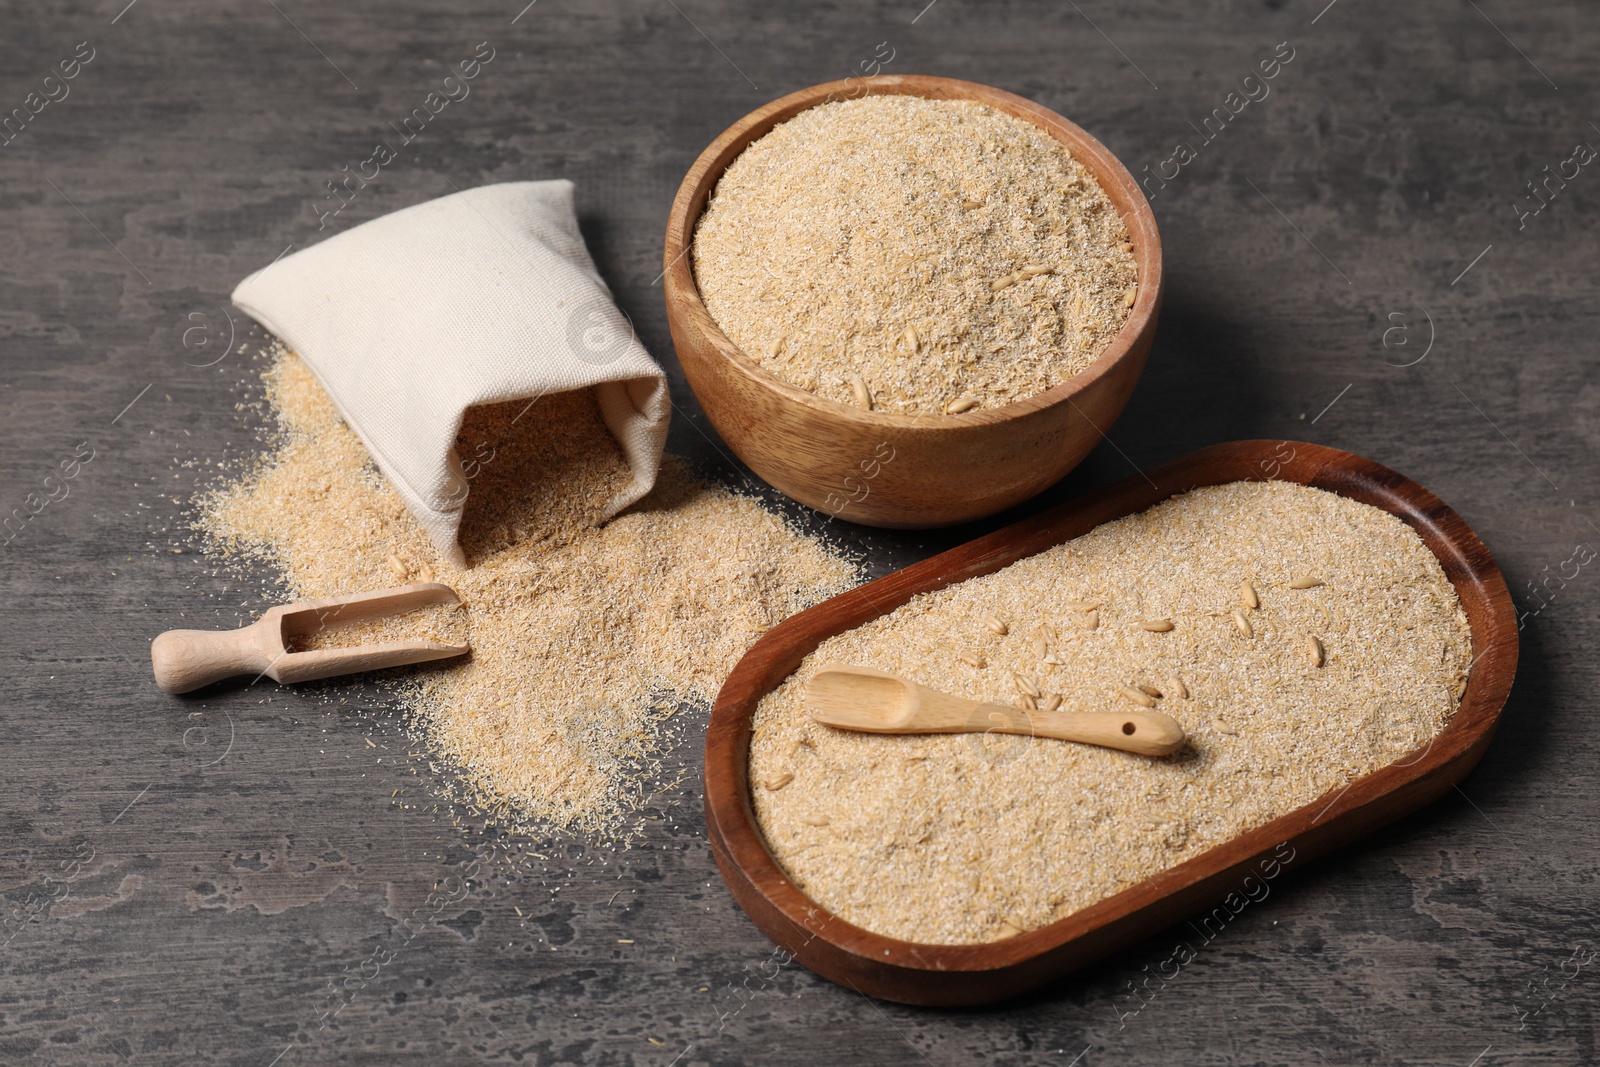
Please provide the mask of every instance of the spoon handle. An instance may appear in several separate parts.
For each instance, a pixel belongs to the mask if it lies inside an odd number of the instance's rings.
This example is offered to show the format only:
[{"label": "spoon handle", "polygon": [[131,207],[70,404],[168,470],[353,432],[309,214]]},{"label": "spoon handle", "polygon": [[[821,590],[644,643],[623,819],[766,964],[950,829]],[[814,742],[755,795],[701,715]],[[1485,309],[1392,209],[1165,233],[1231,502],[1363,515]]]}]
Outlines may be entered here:
[{"label": "spoon handle", "polygon": [[[1045,737],[1091,744],[1152,756],[1167,756],[1178,750],[1186,740],[1183,728],[1171,717],[1158,711],[1132,710],[1124,712],[1083,712],[1030,710],[1000,705],[986,704],[980,706],[974,731]],[[989,725],[980,725],[985,716]]]},{"label": "spoon handle", "polygon": [[239,629],[223,631],[169,630],[157,636],[151,644],[151,658],[157,685],[166,692],[180,694],[235,676],[262,673],[271,669],[272,661],[256,641],[260,622]]}]

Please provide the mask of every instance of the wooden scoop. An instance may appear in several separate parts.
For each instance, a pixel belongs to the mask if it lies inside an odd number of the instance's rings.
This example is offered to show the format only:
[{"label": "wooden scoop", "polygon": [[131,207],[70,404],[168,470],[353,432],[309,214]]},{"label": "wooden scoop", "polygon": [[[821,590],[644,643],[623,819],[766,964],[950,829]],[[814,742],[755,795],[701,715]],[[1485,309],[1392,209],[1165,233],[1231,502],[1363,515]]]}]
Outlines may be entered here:
[{"label": "wooden scoop", "polygon": [[379,591],[273,607],[254,624],[232,631],[173,630],[162,633],[152,642],[151,657],[157,684],[168,693],[185,693],[223,679],[246,674],[269,677],[280,683],[293,683],[457,656],[470,652],[470,645],[412,640],[290,653],[288,646],[293,640],[328,628],[403,613],[434,605],[459,603],[458,595],[448,586],[437,583],[420,583]]},{"label": "wooden scoop", "polygon": [[1103,746],[1145,755],[1166,756],[1178,750],[1186,741],[1183,729],[1172,717],[1156,711],[1080,712],[1034,710],[977,702],[933,690],[891,674],[867,668],[830,665],[823,667],[807,686],[805,697],[809,713],[814,720],[837,728],[880,733],[952,733],[983,732],[1054,738]]}]

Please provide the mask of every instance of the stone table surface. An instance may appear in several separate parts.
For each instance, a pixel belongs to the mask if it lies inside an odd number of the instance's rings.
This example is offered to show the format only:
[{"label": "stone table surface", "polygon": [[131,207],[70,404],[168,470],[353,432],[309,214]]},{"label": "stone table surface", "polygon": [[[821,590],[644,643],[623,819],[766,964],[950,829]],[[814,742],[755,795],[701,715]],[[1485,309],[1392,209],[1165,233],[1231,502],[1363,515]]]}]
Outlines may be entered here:
[{"label": "stone table surface", "polygon": [[[0,248],[0,515],[21,516],[5,535],[0,633],[0,1061],[66,1063],[970,1064],[1572,1064],[1596,1062],[1600,731],[1595,724],[1600,567],[1600,363],[1596,351],[1597,74],[1600,9],[1574,1],[1434,0],[1386,5],[1363,0],[769,3],[680,0],[343,4],[74,0],[6,4],[0,51]],[[594,258],[644,342],[670,368],[678,416],[669,445],[739,486],[752,481],[723,455],[674,364],[657,280],[665,211],[688,164],[718,132],[752,108],[809,83],[879,72],[941,74],[1002,86],[1068,115],[1149,180],[1167,258],[1167,297],[1148,373],[1107,443],[1027,512],[1207,444],[1234,438],[1306,439],[1362,453],[1411,475],[1456,507],[1496,554],[1523,612],[1521,672],[1488,756],[1457,792],[1370,838],[1284,876],[1179,971],[1166,964],[1187,928],[1171,929],[1022,1000],[983,1010],[933,1011],[875,1002],[771,958],[772,946],[730,901],[702,832],[697,709],[668,763],[689,778],[652,799],[644,837],[625,852],[457,825],[382,694],[356,682],[335,705],[310,693],[237,687],[185,702],[153,689],[145,647],[182,609],[233,626],[263,606],[198,554],[183,521],[199,461],[246,457],[259,447],[235,408],[260,369],[229,291],[282,252],[458,187],[525,178],[571,177]],[[325,183],[359,164],[460,60],[487,46],[494,56],[470,88],[334,216]],[[842,530],[880,574],[996,524],[932,534]],[[423,902],[480,856],[498,871],[434,917]],[[1265,94],[1247,76],[1275,52],[1287,57]],[[1200,132],[1217,107],[1231,112],[1221,133]]]}]

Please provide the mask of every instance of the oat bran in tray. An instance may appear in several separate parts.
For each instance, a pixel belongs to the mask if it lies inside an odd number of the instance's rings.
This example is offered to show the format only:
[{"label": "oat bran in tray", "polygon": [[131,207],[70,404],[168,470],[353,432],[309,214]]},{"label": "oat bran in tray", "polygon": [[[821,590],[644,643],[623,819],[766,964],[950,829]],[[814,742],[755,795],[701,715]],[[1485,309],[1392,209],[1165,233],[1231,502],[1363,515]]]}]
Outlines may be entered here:
[{"label": "oat bran in tray", "polygon": [[[755,814],[777,858],[806,894],[845,920],[883,935],[926,944],[992,942],[1054,921],[1327,794],[1425,745],[1453,716],[1470,665],[1470,634],[1461,604],[1436,558],[1404,522],[1372,506],[1291,482],[1241,482],[1191,491],[989,575],[920,595],[890,614],[824,642],[755,712],[750,765]],[[800,691],[820,664],[877,667],[951,693],[996,703],[1107,712],[1136,704],[1156,707],[1181,722],[1190,740],[1174,757],[1156,759],[1070,742],[1001,735],[875,735],[830,729],[806,717]]]}]

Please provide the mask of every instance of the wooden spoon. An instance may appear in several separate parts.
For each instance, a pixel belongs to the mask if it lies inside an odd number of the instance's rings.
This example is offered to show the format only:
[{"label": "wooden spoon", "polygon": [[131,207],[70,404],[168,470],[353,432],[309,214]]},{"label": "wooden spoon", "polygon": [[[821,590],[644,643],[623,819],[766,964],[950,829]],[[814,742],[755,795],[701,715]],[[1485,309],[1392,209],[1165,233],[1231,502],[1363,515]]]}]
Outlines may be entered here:
[{"label": "wooden spoon", "polygon": [[1145,755],[1166,756],[1178,750],[1185,742],[1184,730],[1171,716],[1155,711],[1081,712],[1033,710],[978,702],[938,692],[897,676],[868,668],[827,665],[807,685],[805,700],[812,719],[837,728],[880,733],[952,733],[983,732],[1054,738],[1103,746]]},{"label": "wooden spoon", "polygon": [[377,643],[342,648],[289,652],[289,642],[324,629],[409,612],[426,606],[459,603],[458,595],[449,587],[438,583],[418,583],[407,586],[270,608],[255,624],[231,631],[171,630],[153,640],[150,653],[157,683],[167,693],[184,693],[229,677],[247,674],[269,677],[280,683],[299,682],[462,655],[471,650],[469,645],[420,640]]}]

